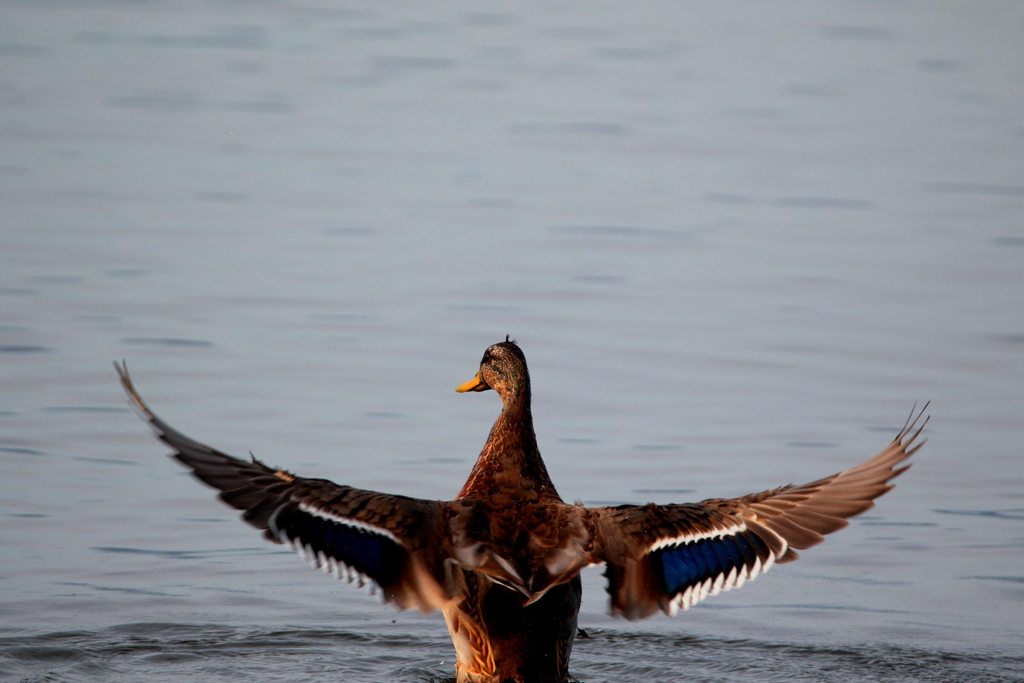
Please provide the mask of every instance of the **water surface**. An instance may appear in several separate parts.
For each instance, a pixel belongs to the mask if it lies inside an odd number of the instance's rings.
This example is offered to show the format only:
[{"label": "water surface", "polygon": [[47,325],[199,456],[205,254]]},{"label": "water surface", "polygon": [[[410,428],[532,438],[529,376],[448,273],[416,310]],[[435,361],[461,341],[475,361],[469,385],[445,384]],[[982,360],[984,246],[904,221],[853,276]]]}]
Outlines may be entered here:
[{"label": "water surface", "polygon": [[916,400],[932,400],[928,442],[894,492],[803,558],[678,616],[628,623],[607,617],[600,569],[586,570],[582,628],[571,671],[581,681],[1011,681],[1024,679],[1024,468],[1021,463],[1024,368],[1024,100],[1019,7],[1006,3],[653,3],[529,3],[483,11],[475,4],[97,2],[7,4],[0,11],[0,513],[0,678],[26,681],[445,680],[455,656],[440,616],[396,612],[365,593],[308,570],[288,551],[265,543],[167,458],[126,404],[109,362],[126,358],[141,392],[170,424],[220,449],[356,486],[429,498],[449,498],[459,489],[499,407],[494,394],[456,395],[453,387],[471,377],[485,347],[511,333],[531,361],[539,443],[562,497],[595,505],[731,496],[831,474],[876,453],[891,439]]}]

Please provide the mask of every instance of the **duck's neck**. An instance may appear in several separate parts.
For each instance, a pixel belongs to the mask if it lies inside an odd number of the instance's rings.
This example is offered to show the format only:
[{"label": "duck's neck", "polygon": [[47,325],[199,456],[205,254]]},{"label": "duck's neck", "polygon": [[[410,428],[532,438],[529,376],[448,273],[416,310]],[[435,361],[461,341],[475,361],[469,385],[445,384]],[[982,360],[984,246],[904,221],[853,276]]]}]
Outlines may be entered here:
[{"label": "duck's neck", "polygon": [[461,498],[505,492],[535,492],[539,501],[560,500],[542,459],[537,444],[530,408],[530,394],[528,385],[514,395],[504,397],[504,407],[496,421],[466,483],[457,496]]}]

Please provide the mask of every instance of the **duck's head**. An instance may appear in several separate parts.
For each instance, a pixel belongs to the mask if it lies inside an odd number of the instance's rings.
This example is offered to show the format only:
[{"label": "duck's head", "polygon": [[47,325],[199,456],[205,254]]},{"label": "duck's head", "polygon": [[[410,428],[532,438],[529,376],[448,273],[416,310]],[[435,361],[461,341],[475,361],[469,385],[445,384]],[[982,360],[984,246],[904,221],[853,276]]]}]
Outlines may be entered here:
[{"label": "duck's head", "polygon": [[529,396],[529,377],[524,354],[515,342],[507,338],[505,342],[490,346],[484,353],[479,370],[474,378],[457,387],[456,392],[483,391],[494,388],[504,401],[513,396]]}]

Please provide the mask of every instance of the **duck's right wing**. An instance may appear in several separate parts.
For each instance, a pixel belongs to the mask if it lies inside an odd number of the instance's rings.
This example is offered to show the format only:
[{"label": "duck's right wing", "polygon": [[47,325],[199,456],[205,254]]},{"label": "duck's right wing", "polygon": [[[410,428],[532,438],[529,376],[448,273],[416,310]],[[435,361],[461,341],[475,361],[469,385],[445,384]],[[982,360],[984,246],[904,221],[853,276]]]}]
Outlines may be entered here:
[{"label": "duck's right wing", "polygon": [[874,499],[893,488],[889,482],[909,467],[905,462],[922,444],[915,442],[928,419],[921,417],[927,405],[915,417],[913,413],[894,441],[878,455],[844,471],[798,487],[791,485],[734,499],[713,499],[691,504],[630,506],[588,509],[595,527],[592,560],[605,562],[612,613],[631,619],[645,618],[660,610],[671,615],[721,591],[739,587],[774,565],[798,559],[794,549],[805,549],[820,543],[824,536],[848,525],[846,519],[872,508]]},{"label": "duck's right wing", "polygon": [[190,469],[197,478],[221,492],[220,499],[243,512],[242,518],[274,542],[290,544],[323,571],[363,583],[367,578],[381,587],[385,600],[406,608],[414,607],[426,611],[442,607],[457,597],[444,561],[454,556],[447,525],[450,514],[446,503],[391,495],[339,485],[327,480],[304,478],[266,465],[256,459],[244,460],[225,454],[185,436],[157,417],[135,391],[125,366],[114,363],[126,392],[157,437],[175,452],[171,455]]}]

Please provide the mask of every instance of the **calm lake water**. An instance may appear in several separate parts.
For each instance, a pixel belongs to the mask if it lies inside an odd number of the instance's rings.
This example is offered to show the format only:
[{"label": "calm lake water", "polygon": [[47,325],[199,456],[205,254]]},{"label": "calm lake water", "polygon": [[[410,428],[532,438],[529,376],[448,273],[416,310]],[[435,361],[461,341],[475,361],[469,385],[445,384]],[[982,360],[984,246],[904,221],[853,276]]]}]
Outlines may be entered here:
[{"label": "calm lake water", "polygon": [[171,461],[126,404],[110,361],[125,358],[143,395],[170,424],[217,448],[356,486],[434,499],[457,493],[500,407],[495,394],[458,395],[453,387],[473,376],[484,347],[512,334],[531,361],[539,442],[562,497],[595,505],[732,496],[827,475],[875,454],[891,439],[916,400],[932,400],[927,446],[881,504],[799,560],[676,617],[629,623],[607,617],[600,569],[589,569],[572,674],[585,683],[644,681],[1024,681],[1024,195],[1024,5],[1008,2],[497,3],[149,2],[8,2],[0,12],[0,679],[15,681],[441,681],[453,675],[453,651],[441,616],[400,612],[303,566],[290,552],[268,544]]}]

